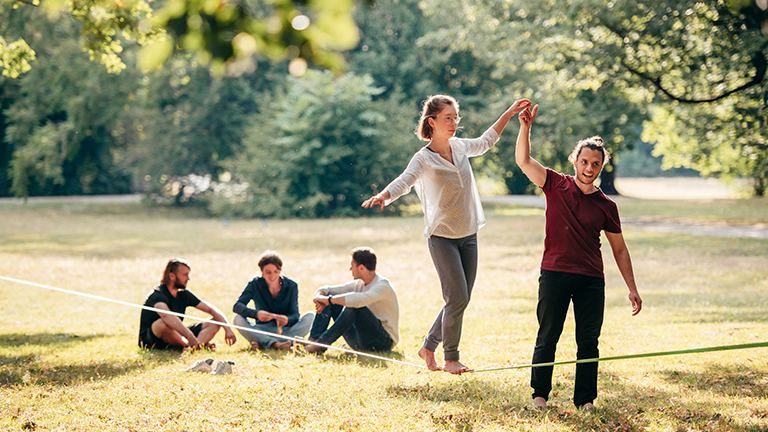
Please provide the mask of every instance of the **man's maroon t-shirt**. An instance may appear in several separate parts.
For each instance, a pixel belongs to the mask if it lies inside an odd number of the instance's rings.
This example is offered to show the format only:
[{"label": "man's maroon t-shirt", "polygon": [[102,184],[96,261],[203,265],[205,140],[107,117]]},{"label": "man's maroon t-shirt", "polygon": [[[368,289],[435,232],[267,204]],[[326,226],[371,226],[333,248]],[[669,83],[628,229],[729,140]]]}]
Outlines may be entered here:
[{"label": "man's maroon t-shirt", "polygon": [[600,190],[588,195],[583,193],[576,184],[574,177],[562,174],[547,168],[546,180],[542,189],[546,197],[546,212],[545,245],[541,269],[585,275],[604,278],[600,238],[602,230],[613,233],[621,233],[620,219],[616,203],[610,199]]}]

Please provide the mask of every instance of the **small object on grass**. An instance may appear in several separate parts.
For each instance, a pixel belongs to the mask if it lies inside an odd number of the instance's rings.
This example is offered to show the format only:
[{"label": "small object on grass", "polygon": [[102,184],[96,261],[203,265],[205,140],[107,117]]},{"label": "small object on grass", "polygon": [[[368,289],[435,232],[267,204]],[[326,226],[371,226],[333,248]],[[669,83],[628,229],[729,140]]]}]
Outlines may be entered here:
[{"label": "small object on grass", "polygon": [[191,366],[184,371],[189,372],[199,372],[208,373],[216,375],[222,375],[232,373],[232,366],[236,363],[230,360],[224,361],[211,358],[203,360],[198,360]]},{"label": "small object on grass", "polygon": [[208,373],[212,371],[212,365],[214,362],[214,358],[209,358],[205,360],[200,360],[196,361],[193,365],[184,370],[187,372],[201,372]]},{"label": "small object on grass", "polygon": [[219,360],[215,360],[215,364],[212,371],[209,373],[216,375],[223,375],[228,374],[232,372],[232,366],[236,363],[230,360],[226,361]]}]

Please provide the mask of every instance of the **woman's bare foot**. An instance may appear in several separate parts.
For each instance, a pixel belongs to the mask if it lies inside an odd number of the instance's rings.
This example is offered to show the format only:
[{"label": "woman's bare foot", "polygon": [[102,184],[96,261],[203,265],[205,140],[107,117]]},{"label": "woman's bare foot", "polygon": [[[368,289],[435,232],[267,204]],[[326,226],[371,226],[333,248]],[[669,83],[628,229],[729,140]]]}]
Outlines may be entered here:
[{"label": "woman's bare foot", "polygon": [[423,347],[418,350],[419,357],[423,359],[426,363],[427,368],[432,371],[443,370],[437,365],[433,350],[432,352]]},{"label": "woman's bare foot", "polygon": [[474,370],[464,365],[458,361],[446,361],[443,370],[450,373],[459,375],[465,372],[470,372]]},{"label": "woman's bare foot", "polygon": [[292,347],[292,342],[289,340],[281,342],[276,342],[271,346],[274,348],[280,350],[290,350]]},{"label": "woman's bare foot", "polygon": [[214,352],[216,351],[216,344],[214,343],[205,343],[203,346],[203,348],[211,351]]},{"label": "woman's bare foot", "polygon": [[581,408],[587,411],[592,411],[596,409],[595,405],[593,403],[589,402],[586,403],[579,408]]},{"label": "woman's bare foot", "polygon": [[258,351],[258,350],[262,350],[263,348],[258,342],[254,341],[252,342],[251,343],[251,350]]},{"label": "woman's bare foot", "polygon": [[535,409],[540,410],[545,410],[547,407],[547,400],[542,397],[535,397],[533,401],[533,405]]}]

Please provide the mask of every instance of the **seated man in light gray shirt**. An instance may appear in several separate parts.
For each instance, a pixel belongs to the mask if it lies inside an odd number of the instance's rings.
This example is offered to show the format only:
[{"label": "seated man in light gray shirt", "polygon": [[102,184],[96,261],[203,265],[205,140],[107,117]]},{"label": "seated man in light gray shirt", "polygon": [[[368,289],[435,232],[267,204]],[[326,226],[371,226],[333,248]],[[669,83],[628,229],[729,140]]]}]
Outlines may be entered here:
[{"label": "seated man in light gray shirt", "polygon": [[[352,251],[351,270],[354,280],[341,285],[323,286],[315,291],[313,300],[316,307],[316,314],[308,340],[327,345],[334,343],[338,338],[343,336],[348,345],[355,351],[381,351],[393,349],[399,339],[398,321],[399,315],[399,307],[396,292],[389,280],[376,272],[376,255],[372,248],[360,247]],[[316,345],[306,344],[305,349],[312,353],[323,353],[326,348]],[[335,323],[329,327],[332,318]]]}]

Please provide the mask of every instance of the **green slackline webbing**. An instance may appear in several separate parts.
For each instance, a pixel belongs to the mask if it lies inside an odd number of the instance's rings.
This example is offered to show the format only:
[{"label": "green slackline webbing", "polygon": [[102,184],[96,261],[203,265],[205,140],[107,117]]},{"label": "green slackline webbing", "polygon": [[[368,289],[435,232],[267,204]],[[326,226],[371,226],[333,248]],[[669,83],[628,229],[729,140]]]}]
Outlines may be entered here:
[{"label": "green slackline webbing", "polygon": [[739,344],[679,350],[625,355],[598,358],[573,360],[535,364],[520,365],[503,367],[489,368],[471,371],[474,372],[482,372],[541,367],[598,362],[643,358],[699,353],[721,351],[768,347],[768,342],[756,342],[758,343]]}]

